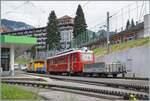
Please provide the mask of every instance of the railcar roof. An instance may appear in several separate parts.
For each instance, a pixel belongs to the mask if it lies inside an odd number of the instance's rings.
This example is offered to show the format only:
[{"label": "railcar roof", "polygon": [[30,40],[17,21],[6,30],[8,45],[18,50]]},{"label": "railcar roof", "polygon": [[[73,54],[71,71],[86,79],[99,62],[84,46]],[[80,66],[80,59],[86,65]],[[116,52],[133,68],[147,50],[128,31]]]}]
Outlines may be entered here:
[{"label": "railcar roof", "polygon": [[44,60],[38,60],[34,61],[34,63],[37,62],[44,62]]},{"label": "railcar roof", "polygon": [[[50,57],[46,58],[49,59],[50,59],[58,57],[63,56],[74,53],[79,52],[84,53],[82,52],[86,52],[82,50],[75,50],[73,51],[62,54],[57,55]],[[93,53],[93,51],[89,51],[89,50],[85,53]]]}]

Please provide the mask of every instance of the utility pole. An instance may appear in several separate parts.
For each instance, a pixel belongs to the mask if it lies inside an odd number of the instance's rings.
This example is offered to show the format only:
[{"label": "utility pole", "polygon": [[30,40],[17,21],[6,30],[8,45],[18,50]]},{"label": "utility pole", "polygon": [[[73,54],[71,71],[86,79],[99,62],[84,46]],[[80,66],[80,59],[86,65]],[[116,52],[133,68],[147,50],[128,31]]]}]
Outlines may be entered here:
[{"label": "utility pole", "polygon": [[107,12],[107,51],[109,54],[109,46],[110,42],[109,37],[109,20],[110,16],[109,18],[109,12]]},{"label": "utility pole", "polygon": [[149,1],[149,15],[150,13],[150,0]]},{"label": "utility pole", "polygon": [[[148,24],[149,28],[148,26],[149,34],[149,40],[150,40],[150,20],[149,23],[148,22],[149,26]],[[148,14],[149,18],[150,19],[150,0],[149,1],[149,16]],[[149,50],[150,52],[150,42],[149,43]],[[149,57],[150,57],[150,53],[149,52]],[[150,58],[148,59],[150,60]],[[149,64],[150,66],[150,63]]]},{"label": "utility pole", "polygon": [[[149,39],[150,39],[150,21],[149,21],[149,27],[148,28],[149,28]],[[150,17],[150,0],[149,0],[149,17]],[[150,19],[150,18],[149,19]]]}]

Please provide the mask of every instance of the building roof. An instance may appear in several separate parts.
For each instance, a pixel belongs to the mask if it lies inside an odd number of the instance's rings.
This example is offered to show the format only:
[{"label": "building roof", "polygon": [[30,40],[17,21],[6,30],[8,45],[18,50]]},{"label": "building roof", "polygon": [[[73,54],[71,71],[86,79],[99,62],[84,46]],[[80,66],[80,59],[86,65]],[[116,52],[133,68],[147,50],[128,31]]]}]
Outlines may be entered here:
[{"label": "building roof", "polygon": [[15,56],[19,56],[20,55],[25,51],[30,48],[34,45],[37,44],[37,38],[22,36],[14,36],[6,35],[2,35],[0,36],[1,48],[11,48],[9,47],[14,46],[15,52]]},{"label": "building roof", "polygon": [[64,16],[63,16],[59,18],[58,19],[58,20],[63,19],[73,19],[73,18],[67,15],[66,15]]}]

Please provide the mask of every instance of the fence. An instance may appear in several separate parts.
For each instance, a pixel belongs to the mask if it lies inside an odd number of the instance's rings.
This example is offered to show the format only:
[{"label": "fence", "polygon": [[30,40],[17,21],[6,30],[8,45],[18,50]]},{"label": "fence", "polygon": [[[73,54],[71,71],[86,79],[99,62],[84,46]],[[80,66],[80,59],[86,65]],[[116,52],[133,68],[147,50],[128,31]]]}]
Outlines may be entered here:
[{"label": "fence", "polygon": [[[137,1],[133,3],[129,5],[128,5],[120,10],[119,10],[114,13],[112,13],[110,12],[109,25],[110,23],[109,34],[110,36],[121,32],[126,30],[126,26],[128,19],[130,22],[130,27],[131,25],[131,20],[133,19],[134,24],[137,25],[144,21],[144,15],[148,14],[149,11],[148,10],[150,5],[148,5],[148,1]],[[104,22],[93,27],[93,29],[100,29],[96,32],[92,32],[88,30],[86,32],[82,33],[80,33],[77,37],[72,40],[71,44],[71,48],[76,48],[86,46],[88,45],[97,42],[98,40],[100,44],[101,43],[98,47],[105,47],[107,46],[106,41],[107,33],[106,28],[107,26],[105,21],[102,21]]]},{"label": "fence", "polygon": [[52,50],[50,51],[45,51],[47,52],[43,51],[44,52],[40,51],[42,52],[36,52],[35,60],[41,59],[45,59],[44,60],[48,57],[50,57],[55,55],[59,52],[56,50]]},{"label": "fence", "polygon": [[101,32],[97,33],[97,34],[93,32],[93,33],[86,31],[86,32],[79,35],[75,38],[72,40],[71,44],[71,48],[81,48],[81,47],[89,45],[91,43],[97,42],[97,41],[101,40],[102,41],[103,39],[103,46],[107,45],[106,44],[106,38],[105,34],[106,36],[106,31]]}]

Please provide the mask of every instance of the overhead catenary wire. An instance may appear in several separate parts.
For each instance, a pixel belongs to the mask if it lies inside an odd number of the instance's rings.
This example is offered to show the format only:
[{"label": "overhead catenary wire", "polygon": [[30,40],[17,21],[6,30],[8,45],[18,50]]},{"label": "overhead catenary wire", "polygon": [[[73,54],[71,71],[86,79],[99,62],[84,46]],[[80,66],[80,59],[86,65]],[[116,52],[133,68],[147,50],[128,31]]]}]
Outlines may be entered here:
[{"label": "overhead catenary wire", "polygon": [[[120,12],[120,8],[119,10],[114,11],[110,17],[111,17],[112,20],[113,18],[114,17]],[[96,26],[90,27],[90,29],[94,29],[95,27],[100,26],[101,28],[101,26],[105,25],[103,23],[105,22],[106,25],[106,22],[104,20],[102,24],[103,24],[103,25],[101,25],[101,23],[94,25]],[[121,9],[122,9],[129,6],[135,4],[133,3],[130,4],[122,8]],[[95,22],[97,22],[96,20]],[[117,24],[117,21],[116,22]]]},{"label": "overhead catenary wire", "polygon": [[[140,8],[141,9],[143,5],[145,7],[144,11],[145,11],[144,13],[142,9],[142,11],[140,15],[141,15],[139,19],[139,21],[142,17],[143,19],[143,17],[146,13],[146,9],[145,5],[141,4],[142,3],[141,1],[138,5],[137,4],[135,8],[135,4],[132,3],[132,6],[131,3],[128,7],[130,8],[123,8],[119,11],[113,14],[110,20],[111,23],[114,23],[110,25],[115,28],[111,28],[115,30],[113,30],[114,32],[117,28],[117,32],[119,30],[123,30],[125,27],[126,22],[125,22],[127,19],[132,20],[130,19],[135,19],[135,17],[138,22],[137,17],[137,13],[139,13],[139,9],[138,11],[136,10]],[[113,24],[118,23],[116,25],[117,27],[116,28],[114,27],[115,25]],[[128,16],[125,16],[125,14],[128,14]],[[118,25],[122,25],[123,26],[118,26]],[[141,22],[143,20],[142,18]],[[95,25],[94,27],[96,27]]]},{"label": "overhead catenary wire", "polygon": [[[121,24],[122,26],[124,21],[123,20],[125,20],[125,17],[123,15],[127,13],[130,15],[131,11],[132,13],[132,10],[135,10],[137,8],[138,9],[139,9],[139,8],[141,5],[138,6],[138,4],[136,8],[131,9],[133,8],[131,8],[129,7],[135,4],[135,3],[136,2],[132,3],[122,8],[123,12],[121,16],[122,17],[122,21],[121,20],[122,24]],[[113,20],[113,18],[117,19],[115,17],[119,18],[115,21],[119,24],[118,21],[120,17],[120,16],[117,16],[120,11],[121,10],[117,10],[113,13],[112,13],[111,17],[112,16],[110,20]],[[29,4],[30,3],[33,7],[37,9],[38,8],[33,2],[29,1],[25,1],[24,3],[20,5],[13,9],[17,9],[21,7],[21,5]],[[99,23],[95,25],[93,24],[95,26],[91,27],[90,28],[94,29],[96,27],[102,26],[101,23]],[[88,6],[87,5],[91,2],[89,1],[87,1],[85,4],[84,3],[82,7],[84,8]],[[130,14],[128,11],[125,11],[125,10],[128,6],[130,9]],[[95,23],[100,22],[98,18],[97,20],[96,20],[92,23]],[[41,9],[39,9],[40,12],[44,13],[46,12]],[[144,13],[142,9],[141,15],[142,17]],[[141,18],[140,15],[139,18]],[[138,14],[138,10],[137,10],[137,11]],[[132,18],[131,15],[130,17]],[[105,20],[104,18],[103,21]],[[37,20],[40,21],[42,20]],[[6,11],[5,13],[7,13]],[[16,13],[18,13],[17,11]]]},{"label": "overhead catenary wire", "polygon": [[[7,11],[3,13],[2,12],[3,16],[5,13],[5,15],[8,14],[12,13],[21,14],[21,13],[25,16],[28,14],[23,14],[23,11],[15,11],[18,10],[20,8],[25,7],[23,6],[28,5],[28,7],[30,3],[31,5],[30,6],[34,8],[37,9],[36,5],[30,1],[28,0],[25,1],[25,2],[16,7],[9,11]],[[39,25],[38,23],[37,27],[40,27],[40,21],[41,21],[39,17],[38,19]],[[45,13],[45,11],[44,11],[40,9],[39,8],[38,12],[41,11],[39,12]]]},{"label": "overhead catenary wire", "polygon": [[87,1],[82,7],[83,8],[87,6],[90,2],[91,1]]},{"label": "overhead catenary wire", "polygon": [[9,11],[2,13],[3,14],[13,13],[15,9],[16,10],[20,8],[29,3],[29,0],[27,0],[22,4]]},{"label": "overhead catenary wire", "polygon": [[[84,9],[90,2],[91,1],[87,1],[84,5],[83,3],[82,9]],[[77,13],[74,11],[73,12],[71,15],[72,16]]]},{"label": "overhead catenary wire", "polygon": [[[29,3],[36,9],[38,9],[36,5],[32,2],[30,1]],[[38,17],[38,22],[37,27],[41,27],[40,24],[41,19],[39,18]],[[41,13],[46,13],[46,11],[41,9],[42,8],[39,9]]]},{"label": "overhead catenary wire", "polygon": [[142,20],[140,19],[143,13],[144,3],[144,2],[143,0],[142,6],[139,17],[139,20]]}]

